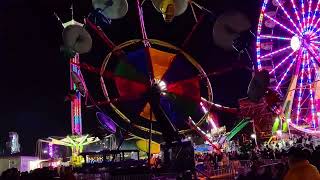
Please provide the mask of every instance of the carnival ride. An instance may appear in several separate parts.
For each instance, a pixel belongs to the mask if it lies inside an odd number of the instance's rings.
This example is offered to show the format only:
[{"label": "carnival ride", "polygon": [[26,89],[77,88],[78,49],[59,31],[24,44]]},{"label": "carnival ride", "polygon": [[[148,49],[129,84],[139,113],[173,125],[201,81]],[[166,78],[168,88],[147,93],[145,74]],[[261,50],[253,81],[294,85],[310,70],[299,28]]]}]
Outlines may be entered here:
[{"label": "carnival ride", "polygon": [[[82,157],[78,155],[83,151],[84,146],[97,142],[100,139],[96,137],[92,137],[88,134],[82,134],[81,97],[87,95],[87,89],[84,81],[79,67],[74,64],[79,63],[79,54],[86,53],[90,51],[92,44],[92,40],[90,34],[86,30],[81,27],[84,25],[74,20],[73,15],[72,16],[71,20],[67,22],[62,24],[64,28],[63,35],[64,46],[61,49],[65,52],[67,59],[69,56],[70,72],[70,89],[66,99],[71,102],[71,132],[72,134],[65,137],[50,137],[46,139],[39,139],[37,144],[38,154],[41,158],[41,151],[42,147],[41,143],[47,143],[49,148],[49,154],[50,158],[53,158],[53,153],[52,151],[53,145],[57,145],[61,146],[70,147],[72,152],[70,162],[71,165],[77,166],[81,165],[83,161]],[[57,14],[56,17],[60,20]],[[73,14],[73,9],[71,9],[72,13]]]},{"label": "carnival ride", "polygon": [[[70,81],[71,89],[66,99],[71,101],[72,117],[72,135],[65,138],[50,138],[49,143],[72,147],[74,157],[83,151],[82,145],[91,143],[99,140],[86,135],[82,136],[81,103],[81,97],[86,98],[84,103],[88,108],[93,107],[97,112],[97,119],[109,134],[125,133],[121,141],[128,135],[135,138],[137,146],[143,151],[147,152],[150,158],[153,151],[158,153],[159,143],[165,142],[169,144],[176,141],[181,141],[186,134],[194,130],[205,140],[209,142],[215,149],[219,149],[201,128],[204,122],[208,123],[214,131],[219,133],[222,129],[216,126],[212,111],[219,110],[234,113],[243,119],[248,117],[253,120],[242,121],[225,139],[229,140],[244,127],[253,121],[254,130],[265,132],[265,128],[270,131],[271,127],[265,125],[266,119],[270,120],[277,109],[279,99],[273,91],[267,88],[268,84],[264,74],[258,71],[255,72],[248,92],[249,98],[239,100],[240,108],[230,108],[213,103],[213,95],[209,76],[221,74],[233,70],[235,67],[229,67],[221,71],[207,74],[192,56],[183,51],[200,22],[194,10],[194,6],[199,8],[202,12],[211,14],[211,12],[193,1],[176,1],[172,0],[152,1],[154,6],[163,15],[165,22],[171,22],[174,17],[183,13],[190,4],[196,23],[180,49],[167,42],[154,39],[149,39],[145,30],[141,0],[136,0],[142,38],[130,40],[116,46],[99,26],[97,19],[102,17],[104,23],[111,24],[112,20],[122,18],[129,11],[127,1],[123,0],[115,3],[111,0],[97,1],[92,1],[95,12],[90,14],[84,21],[85,26],[73,20],[64,24],[65,28],[63,35],[64,43],[62,50],[70,60]],[[219,17],[214,26],[213,36],[216,44],[227,50],[234,50],[238,53],[244,53],[250,57],[248,37],[252,38],[251,25],[248,20],[243,14],[236,12],[228,12]],[[86,29],[90,29],[100,37],[110,50],[99,67],[84,63],[79,60],[79,54],[90,52],[92,40]],[[100,75],[100,85],[103,92],[103,98],[95,100],[86,86],[85,79],[82,75],[80,69]],[[119,142],[117,149],[123,144]],[[279,52],[268,55],[269,56],[275,55]],[[240,68],[247,67],[243,64]]]},{"label": "carnival ride", "polygon": [[292,0],[288,1],[278,0],[264,0],[262,5],[257,32],[257,38],[256,42],[257,52],[257,66],[258,70],[268,70],[271,78],[271,87],[284,97],[282,108],[277,109],[279,117],[275,119],[273,130],[281,129],[286,132],[288,128],[288,123],[295,129],[305,133],[315,134],[319,134],[319,107],[319,57],[319,33],[318,26],[319,20],[318,16],[319,12],[320,1],[300,1]]},{"label": "carnival ride", "polygon": [[[269,123],[274,113],[274,105],[279,101],[272,90],[267,89],[269,81],[263,73],[256,71],[248,91],[249,99],[239,100],[240,108],[228,108],[212,103],[212,91],[208,76],[234,70],[231,68],[214,73],[206,74],[195,60],[181,49],[163,41],[148,39],[144,26],[142,5],[137,1],[142,38],[128,41],[117,46],[105,35],[101,28],[88,18],[85,19],[85,25],[97,33],[111,50],[104,60],[100,68],[95,68],[87,64],[76,63],[79,67],[100,74],[100,81],[105,100],[97,102],[91,99],[93,107],[109,107],[110,112],[114,112],[119,116],[109,113],[120,128],[139,139],[151,139],[157,142],[172,141],[180,134],[190,133],[190,128],[194,130],[202,137],[208,141],[207,135],[201,130],[200,125],[206,120],[214,129],[218,129],[209,114],[212,109],[225,110],[236,113],[242,118],[250,117],[254,122],[257,131],[264,133],[271,130],[271,126],[265,126],[266,118]],[[234,50],[238,53],[246,53],[250,58],[248,37],[252,38],[251,25],[247,18],[240,12],[229,12],[220,16],[215,24],[213,35],[214,39],[218,45],[227,50]],[[168,11],[161,9],[157,3],[153,2],[157,10],[163,13],[165,21],[170,22],[173,17],[169,6],[176,6],[173,2],[168,1],[166,7]],[[183,7],[180,11],[184,12],[184,4],[180,4],[176,7]],[[112,19],[110,15],[104,14],[107,18]],[[173,131],[169,132],[167,127],[171,127]],[[209,12],[204,7],[199,9]],[[116,18],[123,17],[121,13]],[[193,30],[186,40],[192,35]],[[129,85],[133,89],[127,89]],[[162,132],[167,132],[164,136]]]},{"label": "carnival ride", "polygon": [[[204,122],[208,113],[201,110],[200,102],[202,95],[212,102],[212,91],[210,82],[204,71],[198,63],[189,55],[182,50],[168,43],[158,40],[148,39],[144,27],[142,11],[142,7],[139,1],[137,1],[137,6],[139,13],[139,17],[143,39],[137,39],[128,41],[117,46],[105,35],[103,31],[87,18],[85,21],[89,28],[94,29],[112,50],[106,57],[103,62],[99,73],[101,84],[105,99],[97,103],[92,102],[98,106],[108,106],[112,108],[113,112],[116,112],[120,118],[113,117],[120,128],[141,139],[149,139],[151,134],[153,141],[162,142],[164,138],[179,138],[172,135],[165,137],[161,133],[168,129],[161,129],[160,119],[168,119],[163,123],[173,128],[176,134],[187,132],[190,129],[184,120],[191,116],[198,125]],[[153,3],[157,8],[157,2]],[[128,86],[133,87],[128,90]],[[202,92],[201,88],[206,90]],[[81,67],[81,63],[77,64]]]}]

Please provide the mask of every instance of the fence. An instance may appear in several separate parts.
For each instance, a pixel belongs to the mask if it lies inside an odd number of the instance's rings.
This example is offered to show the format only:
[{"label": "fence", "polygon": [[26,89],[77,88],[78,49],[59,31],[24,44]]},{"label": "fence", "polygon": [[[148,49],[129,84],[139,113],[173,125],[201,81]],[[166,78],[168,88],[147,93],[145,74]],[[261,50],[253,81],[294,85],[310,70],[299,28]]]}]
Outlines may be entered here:
[{"label": "fence", "polygon": [[[246,174],[250,169],[253,164],[253,161],[249,160],[242,160],[240,161],[230,161],[229,165],[223,166],[218,166],[218,168],[217,169],[213,169],[212,167],[206,169],[201,172],[198,171],[198,175],[202,177],[212,178],[219,179],[234,179],[238,174],[242,174],[242,173]],[[274,165],[278,163],[281,163],[281,160],[275,159],[263,159],[259,161],[266,165],[263,166],[265,166]]]},{"label": "fence", "polygon": [[[225,179],[223,180],[233,179],[240,173],[244,173],[248,172],[253,164],[253,161],[247,160],[243,160],[239,161],[230,161],[229,165],[223,166],[218,166],[217,170],[212,167],[201,170],[197,169],[199,178],[200,177],[205,178]],[[77,180],[107,180],[105,179],[112,180],[140,180],[163,179],[159,177],[155,178],[150,174],[120,175],[115,175],[113,176],[108,173],[103,173],[85,174],[81,173],[79,174],[75,174]],[[281,160],[265,159],[260,160],[260,161],[267,166],[269,165],[273,165],[281,162]],[[168,176],[163,176],[166,177],[170,177]]]},{"label": "fence", "polygon": [[92,174],[75,174],[76,178],[76,180],[150,180],[152,179],[152,175],[150,174],[143,174],[125,175],[111,175],[108,173],[96,173]]}]

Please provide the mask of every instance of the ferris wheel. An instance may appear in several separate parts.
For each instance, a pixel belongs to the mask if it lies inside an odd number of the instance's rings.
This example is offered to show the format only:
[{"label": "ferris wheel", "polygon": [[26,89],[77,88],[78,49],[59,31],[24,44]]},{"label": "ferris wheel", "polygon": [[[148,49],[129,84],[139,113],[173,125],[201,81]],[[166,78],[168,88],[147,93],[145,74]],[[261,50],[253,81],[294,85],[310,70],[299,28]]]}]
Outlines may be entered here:
[{"label": "ferris wheel", "polygon": [[[320,120],[320,74],[319,67],[320,59],[319,55],[320,37],[319,21],[320,1],[311,0],[307,1],[303,0],[264,0],[262,6],[258,24],[256,45],[257,61],[257,66],[259,70],[263,69],[268,70],[271,78],[271,84],[272,88],[282,94],[284,100],[281,112],[284,123],[288,123],[294,128],[301,131],[312,134],[320,134],[319,126]],[[275,121],[279,121],[278,117]]]}]

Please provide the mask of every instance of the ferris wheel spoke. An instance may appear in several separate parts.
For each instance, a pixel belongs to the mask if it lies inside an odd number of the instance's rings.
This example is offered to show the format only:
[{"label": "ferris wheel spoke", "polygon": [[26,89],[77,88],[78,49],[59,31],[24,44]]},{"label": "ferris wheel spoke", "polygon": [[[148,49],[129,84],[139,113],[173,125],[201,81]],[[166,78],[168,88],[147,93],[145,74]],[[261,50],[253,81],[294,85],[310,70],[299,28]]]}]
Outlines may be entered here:
[{"label": "ferris wheel spoke", "polygon": [[[311,41],[313,41],[319,38],[320,38],[320,36],[316,36],[316,35],[315,33],[315,36],[312,36]],[[318,29],[317,31],[319,31]],[[316,33],[318,32],[314,32]]]},{"label": "ferris wheel spoke", "polygon": [[278,90],[281,84],[282,84],[288,73],[288,71],[289,73],[291,69],[295,63],[298,57],[298,54],[297,54],[293,61],[292,61],[286,71],[282,76],[280,81],[278,83],[275,89]]},{"label": "ferris wheel spoke", "polygon": [[303,31],[306,27],[305,10],[304,1],[304,0],[301,0],[300,3],[302,14],[302,25],[303,29],[302,29]]},{"label": "ferris wheel spoke", "polygon": [[260,57],[260,59],[268,57],[273,56],[282,52],[289,49],[290,48],[292,47],[290,46],[286,46],[288,47],[285,47],[281,49],[275,51],[267,54],[263,56]]},{"label": "ferris wheel spoke", "polygon": [[275,72],[276,68],[277,69],[287,61],[295,52],[295,51],[292,52],[287,56],[278,64],[268,73],[270,74],[274,72]]},{"label": "ferris wheel spoke", "polygon": [[[318,0],[315,11],[314,10],[313,16],[310,23],[311,29],[310,31],[314,31],[314,29],[316,28],[316,24],[318,23],[315,23],[314,25],[314,21],[318,13],[320,4],[320,0]],[[317,22],[320,20],[318,18]]]},{"label": "ferris wheel spoke", "polygon": [[280,27],[294,35],[297,34],[295,32],[291,30],[287,27],[278,21],[267,14],[265,14],[265,18],[266,17],[271,20],[275,23],[279,25]]},{"label": "ferris wheel spoke", "polygon": [[311,111],[312,123],[314,129],[315,127],[315,114],[314,97],[314,92],[312,86],[312,79],[310,65],[310,58],[308,52],[307,54],[307,63],[308,77],[309,93],[309,98],[311,106]]},{"label": "ferris wheel spoke", "polygon": [[[314,44],[311,43],[310,45],[314,53],[315,52],[317,55],[319,52],[318,46],[317,48]],[[314,58],[316,58],[315,56]],[[312,54],[311,53],[311,55],[312,55]]]},{"label": "ferris wheel spoke", "polygon": [[295,14],[296,18],[298,21],[298,23],[300,27],[301,31],[303,31],[303,29],[299,14],[298,15],[298,11],[295,3],[294,0],[290,0],[291,4]]},{"label": "ferris wheel spoke", "polygon": [[285,14],[286,16],[294,27],[296,28],[297,32],[299,32],[300,35],[301,33],[301,31],[296,25],[293,21],[289,14],[288,13],[283,6],[282,3],[279,2],[279,0],[276,0],[282,10]]},{"label": "ferris wheel spoke", "polygon": [[285,40],[289,40],[290,42],[291,38],[287,37],[283,37],[270,35],[260,35],[260,38],[263,39],[270,39]]},{"label": "ferris wheel spoke", "polygon": [[303,61],[301,66],[300,69],[300,78],[299,87],[298,102],[296,116],[296,124],[298,125],[299,120],[301,111],[301,106],[302,94],[303,84],[304,74],[305,58],[305,54],[303,51],[303,57],[302,55],[303,60],[301,61]]},{"label": "ferris wheel spoke", "polygon": [[310,44],[307,48],[308,52],[310,53],[312,57],[316,59],[319,64],[320,62],[320,58],[318,54],[319,54],[319,51],[317,47],[312,43],[310,43]]},{"label": "ferris wheel spoke", "polygon": [[312,24],[312,28],[313,27],[311,31],[313,34],[311,37],[317,36],[317,34],[320,30],[318,27],[318,26],[320,19],[319,17],[316,22],[317,23]]},{"label": "ferris wheel spoke", "polygon": [[313,0],[309,0],[308,9],[307,22],[307,28],[309,29],[311,15],[312,1]]}]

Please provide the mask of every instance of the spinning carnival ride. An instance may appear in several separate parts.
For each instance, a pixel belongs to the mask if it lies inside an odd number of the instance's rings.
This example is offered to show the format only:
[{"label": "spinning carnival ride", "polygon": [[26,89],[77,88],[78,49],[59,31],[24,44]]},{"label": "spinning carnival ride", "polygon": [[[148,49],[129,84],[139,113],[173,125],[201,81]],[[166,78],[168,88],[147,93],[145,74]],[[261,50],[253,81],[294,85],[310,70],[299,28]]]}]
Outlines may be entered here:
[{"label": "spinning carnival ride", "polygon": [[[189,116],[199,125],[205,120],[207,113],[203,111],[200,103],[201,97],[205,97],[212,101],[212,91],[210,82],[203,70],[192,57],[188,55],[180,49],[167,43],[161,41],[149,39],[148,41],[153,47],[144,47],[142,40],[132,40],[124,43],[116,47],[105,59],[102,66],[100,74],[103,75],[107,71],[113,74],[111,79],[105,78],[101,76],[101,84],[106,100],[115,103],[110,103],[112,109],[121,117],[122,121],[117,123],[123,126],[132,122],[131,130],[136,135],[143,138],[149,137],[145,134],[149,132],[149,125],[152,121],[153,125],[154,140],[164,131],[160,127],[155,111],[153,112],[157,105],[153,106],[152,101],[158,101],[160,110],[164,114],[163,118],[167,118],[171,124],[181,132],[186,132],[189,128],[186,123]],[[129,51],[121,59],[112,57],[115,51],[129,49],[129,45],[138,49]],[[154,99],[158,94],[160,99]],[[113,88],[116,87],[116,92]]]},{"label": "spinning carnival ride", "polygon": [[263,69],[268,70],[271,78],[271,87],[280,93],[284,98],[283,108],[278,111],[280,118],[277,118],[274,125],[274,129],[278,129],[280,124],[282,124],[282,130],[286,131],[287,122],[296,129],[311,134],[320,134],[319,128],[320,118],[320,84],[319,67],[320,59],[319,54],[320,36],[319,21],[320,1],[311,0],[307,1],[301,0],[264,0],[262,7],[258,25],[256,46],[257,54],[257,65],[259,70]]},{"label": "spinning carnival ride", "polygon": [[[139,16],[142,38],[128,41],[116,46],[95,23],[88,18],[85,19],[86,27],[95,31],[112,51],[104,58],[100,69],[100,81],[104,96],[103,100],[96,101],[88,95],[91,102],[99,111],[108,112],[111,120],[124,132],[139,139],[151,139],[156,142],[170,141],[171,142],[181,138],[178,134],[183,134],[190,131],[188,120],[191,119],[198,127],[207,120],[208,111],[204,111],[201,105],[202,97],[211,102],[213,98],[211,85],[208,77],[196,60],[179,48],[163,41],[152,39],[148,39],[144,26],[142,7],[139,0],[136,1]],[[85,67],[81,62],[73,64],[92,72],[97,72],[94,68],[87,64]],[[166,21],[172,18],[167,16],[168,11],[163,11],[163,15]],[[98,118],[101,124],[105,127],[110,127],[105,122]],[[112,19],[117,19],[110,16],[102,11],[101,13],[106,17]],[[116,3],[113,7],[108,8],[118,8]],[[179,6],[175,4],[178,8],[174,10],[179,11]],[[121,13],[117,18],[123,17]],[[184,8],[180,11],[184,12],[186,8]],[[93,0],[94,8],[96,2]],[[157,8],[157,3],[153,5]]]}]

